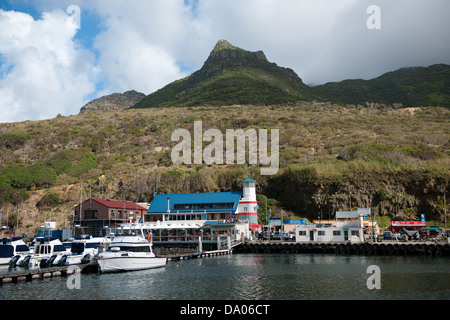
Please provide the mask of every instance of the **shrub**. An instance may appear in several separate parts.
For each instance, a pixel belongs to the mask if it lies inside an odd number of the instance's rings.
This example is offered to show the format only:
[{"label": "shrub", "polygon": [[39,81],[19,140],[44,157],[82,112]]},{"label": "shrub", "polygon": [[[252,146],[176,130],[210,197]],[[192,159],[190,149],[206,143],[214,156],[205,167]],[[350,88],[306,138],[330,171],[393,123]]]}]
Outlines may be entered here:
[{"label": "shrub", "polygon": [[41,208],[49,208],[57,206],[63,203],[63,200],[59,194],[55,192],[49,192],[41,198],[41,200],[37,202],[36,207]]},{"label": "shrub", "polygon": [[27,140],[28,136],[24,134],[5,133],[1,133],[0,136],[0,149],[15,149],[23,146]]}]

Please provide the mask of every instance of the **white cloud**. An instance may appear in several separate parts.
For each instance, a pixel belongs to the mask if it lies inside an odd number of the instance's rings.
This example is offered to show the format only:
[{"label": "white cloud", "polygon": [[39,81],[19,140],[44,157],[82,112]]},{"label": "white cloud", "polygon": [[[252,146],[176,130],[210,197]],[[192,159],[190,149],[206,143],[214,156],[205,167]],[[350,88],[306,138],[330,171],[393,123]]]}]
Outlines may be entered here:
[{"label": "white cloud", "polygon": [[[85,102],[86,96],[93,98],[106,94],[134,89],[148,94],[199,69],[218,40],[226,39],[236,46],[252,51],[263,50],[270,61],[292,69],[308,84],[317,84],[351,78],[372,78],[405,66],[425,66],[436,63],[450,63],[450,21],[447,16],[450,11],[450,2],[446,0],[325,0],[137,0],[130,1],[109,0],[42,0],[37,3],[38,10],[47,12],[37,21],[27,14],[0,11],[0,121],[31,119],[54,116],[58,113],[76,114]],[[77,36],[92,37],[85,44],[94,44],[92,48],[83,48],[74,39],[77,32],[64,10],[73,3],[81,8],[81,30]],[[377,4],[381,9],[381,30],[367,30],[367,6]],[[95,15],[101,25],[92,31],[87,19]],[[102,90],[95,93],[95,85]]]},{"label": "white cloud", "polygon": [[[350,78],[372,78],[405,66],[426,66],[436,63],[450,63],[450,32],[450,21],[447,16],[450,11],[450,2],[446,0],[377,0],[347,0],[343,1],[327,0],[251,0],[241,1],[235,0],[219,1],[199,0],[199,20],[209,31],[209,39],[225,38],[234,44],[248,50],[263,50],[269,60],[282,66],[292,68],[305,82],[318,84],[330,81],[338,81]],[[368,30],[366,22],[369,17],[366,10],[371,4],[377,4],[381,9],[381,30]]]},{"label": "white cloud", "polygon": [[0,55],[2,63],[0,71],[0,122],[5,122],[41,119],[53,117],[60,113],[65,115],[77,113],[86,96],[95,90],[95,85],[92,79],[95,69],[92,64],[93,56],[73,40],[76,32],[76,27],[72,19],[62,11],[45,12],[40,20],[35,20],[29,15],[18,12],[0,10]]},{"label": "white cloud", "polygon": [[103,6],[100,2],[96,10],[102,16],[105,29],[96,37],[95,48],[100,52],[98,63],[105,84],[104,93],[121,92],[132,89],[148,94],[171,82],[187,75],[180,71],[178,64],[176,49],[183,32],[185,17],[182,2],[170,1],[157,1],[140,3],[134,6],[122,1],[107,1]]}]

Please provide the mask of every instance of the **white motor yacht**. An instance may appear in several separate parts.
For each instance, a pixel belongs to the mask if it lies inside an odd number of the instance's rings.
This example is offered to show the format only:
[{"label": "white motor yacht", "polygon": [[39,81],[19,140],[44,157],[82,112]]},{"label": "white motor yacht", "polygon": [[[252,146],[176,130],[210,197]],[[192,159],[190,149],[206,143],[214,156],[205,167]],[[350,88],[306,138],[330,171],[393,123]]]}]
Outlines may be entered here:
[{"label": "white motor yacht", "polygon": [[112,240],[107,251],[101,253],[95,258],[102,272],[109,272],[132,271],[164,267],[168,259],[156,257],[152,250],[151,230],[143,228],[141,224],[127,224],[122,226],[119,235],[115,236]]},{"label": "white motor yacht", "polygon": [[22,238],[18,237],[12,238],[6,238],[0,239],[0,265],[8,265],[13,261],[17,261],[21,258],[29,254],[30,253],[30,249],[25,243]]},{"label": "white motor yacht", "polygon": [[83,236],[77,236],[74,240],[70,241],[70,253],[63,255],[59,255],[52,261],[52,265],[55,266],[74,265],[91,262],[94,256],[96,256],[99,252],[100,247],[105,247],[111,242],[109,238],[101,237],[94,237],[85,235]]},{"label": "white motor yacht", "polygon": [[54,260],[59,257],[71,253],[67,250],[59,239],[55,239],[44,237],[39,237],[34,240],[35,242],[35,249],[33,254],[26,257],[23,262],[19,262],[20,266],[30,265],[33,267],[44,267],[51,266]]}]

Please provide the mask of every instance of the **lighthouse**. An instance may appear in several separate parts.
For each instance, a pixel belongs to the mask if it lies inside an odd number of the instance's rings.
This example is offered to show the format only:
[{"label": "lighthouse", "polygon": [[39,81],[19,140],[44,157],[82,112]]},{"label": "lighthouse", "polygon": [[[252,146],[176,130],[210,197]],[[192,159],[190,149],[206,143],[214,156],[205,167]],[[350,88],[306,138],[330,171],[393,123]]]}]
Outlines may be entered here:
[{"label": "lighthouse", "polygon": [[262,227],[258,224],[258,220],[257,213],[258,205],[256,199],[256,189],[255,187],[256,181],[249,178],[243,181],[243,190],[242,197],[239,202],[238,210],[239,214],[239,219],[241,222],[248,221],[250,229],[258,229]]}]

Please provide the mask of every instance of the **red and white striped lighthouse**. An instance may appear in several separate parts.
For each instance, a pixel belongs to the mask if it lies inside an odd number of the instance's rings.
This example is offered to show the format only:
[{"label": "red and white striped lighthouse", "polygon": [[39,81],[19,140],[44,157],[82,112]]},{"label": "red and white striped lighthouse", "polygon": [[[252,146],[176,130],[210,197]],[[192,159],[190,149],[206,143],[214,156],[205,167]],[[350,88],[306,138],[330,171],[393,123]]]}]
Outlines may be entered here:
[{"label": "red and white striped lighthouse", "polygon": [[258,220],[257,213],[258,205],[256,199],[256,190],[255,185],[256,181],[249,178],[243,181],[243,192],[241,200],[239,202],[238,210],[239,216],[239,220],[242,221],[248,220],[250,229],[258,229],[262,227],[258,224]]}]

